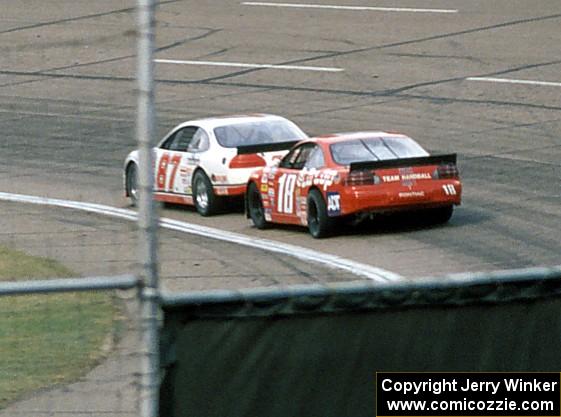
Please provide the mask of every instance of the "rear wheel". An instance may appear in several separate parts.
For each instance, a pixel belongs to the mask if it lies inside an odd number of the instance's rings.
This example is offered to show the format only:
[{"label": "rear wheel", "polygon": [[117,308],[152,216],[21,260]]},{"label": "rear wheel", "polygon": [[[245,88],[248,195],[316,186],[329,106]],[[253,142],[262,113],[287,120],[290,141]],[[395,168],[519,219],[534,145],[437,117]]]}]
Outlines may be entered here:
[{"label": "rear wheel", "polygon": [[453,204],[448,206],[436,208],[431,210],[430,216],[430,220],[436,224],[440,224],[445,223],[449,221],[453,213],[454,208]]},{"label": "rear wheel", "polygon": [[254,225],[259,229],[266,229],[270,224],[265,218],[264,209],[262,199],[256,184],[252,182],[248,188],[247,195],[248,213]]},{"label": "rear wheel", "polygon": [[324,200],[320,192],[314,189],[309,194],[307,200],[307,212],[308,228],[311,235],[315,238],[321,238],[329,236],[333,231],[335,224],[334,218],[330,218],[327,213],[327,208]]},{"label": "rear wheel", "polygon": [[195,174],[193,181],[193,196],[194,204],[199,214],[206,217],[215,213],[218,208],[218,197],[214,195],[212,184],[204,172],[199,170]]},{"label": "rear wheel", "polygon": [[138,170],[136,164],[132,163],[127,167],[126,174],[126,193],[130,200],[132,206],[134,207],[138,205],[139,192],[138,187]]}]

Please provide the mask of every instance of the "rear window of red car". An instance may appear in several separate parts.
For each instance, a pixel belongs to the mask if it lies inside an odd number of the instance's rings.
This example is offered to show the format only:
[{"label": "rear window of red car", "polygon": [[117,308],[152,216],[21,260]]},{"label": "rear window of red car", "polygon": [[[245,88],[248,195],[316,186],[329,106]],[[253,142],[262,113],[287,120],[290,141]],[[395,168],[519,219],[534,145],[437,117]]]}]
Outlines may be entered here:
[{"label": "rear window of red car", "polygon": [[430,155],[421,146],[412,139],[407,137],[375,137],[371,138],[363,138],[334,143],[330,145],[330,149],[333,159],[337,164],[344,165],[348,165],[353,162],[395,159],[425,156]]}]

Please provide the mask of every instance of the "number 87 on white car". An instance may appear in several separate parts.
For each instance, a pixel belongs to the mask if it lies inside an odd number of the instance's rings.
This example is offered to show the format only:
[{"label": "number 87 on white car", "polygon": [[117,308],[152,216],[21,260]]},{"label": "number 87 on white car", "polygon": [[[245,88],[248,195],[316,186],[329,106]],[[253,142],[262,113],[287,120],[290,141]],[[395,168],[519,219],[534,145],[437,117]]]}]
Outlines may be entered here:
[{"label": "number 87 on white car", "polygon": [[[307,136],[296,124],[280,116],[265,114],[253,114],[216,117],[187,121],[176,126],[162,139],[154,149],[155,166],[154,177],[154,198],[159,201],[178,204],[194,205],[199,213],[204,216],[215,214],[230,199],[243,198],[249,176],[256,168],[267,166],[284,156],[290,147]],[[138,174],[139,164],[138,149],[129,153],[124,163],[124,178],[125,194],[131,201],[132,205],[136,205],[138,200]]]}]

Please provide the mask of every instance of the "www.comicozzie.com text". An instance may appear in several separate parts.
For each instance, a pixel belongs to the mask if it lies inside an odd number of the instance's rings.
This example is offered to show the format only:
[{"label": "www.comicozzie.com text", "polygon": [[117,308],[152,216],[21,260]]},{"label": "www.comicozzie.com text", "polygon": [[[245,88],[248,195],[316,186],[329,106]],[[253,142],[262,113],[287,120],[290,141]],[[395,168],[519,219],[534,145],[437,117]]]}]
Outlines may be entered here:
[{"label": "www.comicozzie.com text", "polygon": [[387,401],[387,409],[392,412],[401,411],[431,411],[460,412],[475,411],[488,412],[531,411],[535,412],[540,411],[546,412],[554,410],[554,402],[545,400],[541,401],[518,401],[506,398],[502,400],[470,400],[464,398],[461,400],[439,400],[427,401],[411,400]]}]

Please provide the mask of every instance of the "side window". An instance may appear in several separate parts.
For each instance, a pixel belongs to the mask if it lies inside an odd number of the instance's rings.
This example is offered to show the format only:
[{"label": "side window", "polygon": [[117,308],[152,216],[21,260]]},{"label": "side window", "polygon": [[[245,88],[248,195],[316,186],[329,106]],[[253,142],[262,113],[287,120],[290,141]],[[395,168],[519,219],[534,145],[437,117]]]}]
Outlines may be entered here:
[{"label": "side window", "polygon": [[194,134],[192,140],[187,149],[190,152],[201,152],[205,151],[209,149],[209,138],[206,132],[202,128],[198,128]]},{"label": "side window", "polygon": [[308,160],[311,153],[317,148],[316,144],[308,143],[302,145],[295,149],[285,156],[279,167],[299,170],[303,168]]},{"label": "side window", "polygon": [[323,152],[320,147],[316,145],[311,150],[309,154],[306,162],[304,166],[305,168],[310,169],[314,168],[317,169],[322,168],[325,164]]},{"label": "side window", "polygon": [[279,165],[280,168],[286,168],[293,169],[294,164],[299,155],[301,151],[302,147],[298,147],[290,151],[281,161]]},{"label": "side window", "polygon": [[194,135],[199,128],[190,126],[180,129],[174,133],[162,144],[161,148],[166,149],[172,151],[177,151],[186,152],[189,145],[193,139]]},{"label": "side window", "polygon": [[303,169],[311,153],[315,148],[315,144],[306,144],[300,147],[301,151],[297,157],[293,164],[293,169],[299,169],[297,170]]}]

